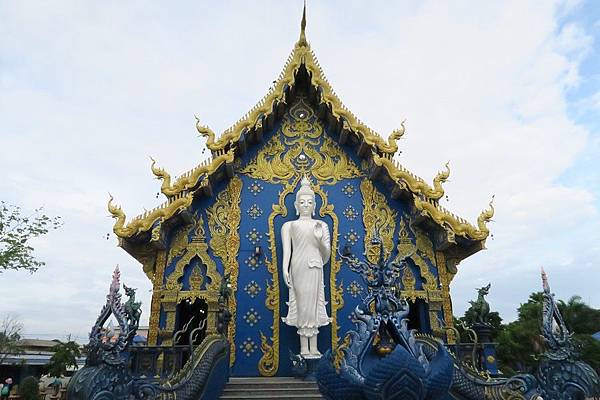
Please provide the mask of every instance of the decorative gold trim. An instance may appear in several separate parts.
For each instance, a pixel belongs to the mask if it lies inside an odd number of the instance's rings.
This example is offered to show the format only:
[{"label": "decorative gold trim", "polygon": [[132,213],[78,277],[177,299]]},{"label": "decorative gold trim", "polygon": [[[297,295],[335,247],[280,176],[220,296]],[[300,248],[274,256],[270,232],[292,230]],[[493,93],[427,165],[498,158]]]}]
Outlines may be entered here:
[{"label": "decorative gold trim", "polygon": [[[414,194],[435,202],[445,194],[441,184],[449,177],[448,163],[445,171],[440,171],[434,179],[432,188],[421,179],[391,160],[398,149],[397,141],[405,134],[404,120],[400,128],[393,131],[387,140],[365,125],[341,103],[325,76],[304,35],[301,34],[278,79],[270,90],[251,110],[217,139],[215,133],[209,128],[200,124],[200,120],[196,117],[196,129],[200,135],[207,138],[206,146],[213,152],[213,160],[204,163],[185,173],[171,186],[170,174],[152,164],[152,171],[158,178],[163,180],[160,190],[168,196],[180,196],[187,190],[195,186],[203,174],[206,178],[224,163],[229,163],[234,161],[233,145],[240,140],[243,134],[257,128],[262,128],[264,120],[272,114],[279,104],[285,103],[286,94],[295,84],[296,75],[301,66],[305,67],[309,74],[312,86],[320,96],[320,104],[328,107],[344,131],[355,134],[372,148],[374,161],[378,165],[383,165],[394,180],[403,187],[408,188]],[[125,215],[119,208],[109,206],[112,215],[116,218],[115,233],[121,237],[129,237],[143,230],[149,229],[159,217],[169,218],[176,212],[171,212],[170,202],[177,200],[171,198],[169,203],[138,217],[124,231]],[[446,211],[435,210],[436,205],[428,205],[421,201],[419,210],[432,216],[436,222],[458,225],[467,230],[465,235],[473,234],[474,240],[483,240],[489,233],[485,227],[486,219],[478,220],[479,230]],[[274,182],[278,179],[281,183],[291,178],[289,171],[285,174],[279,174],[278,165],[284,161],[276,154],[277,162],[271,163],[271,170],[256,178]],[[334,164],[326,166],[324,170],[343,173],[343,168]],[[322,180],[327,175],[316,170],[316,178]]]},{"label": "decorative gold trim", "polygon": [[[284,117],[282,126],[248,164],[239,171],[252,178],[267,181],[274,184],[284,183],[297,174],[299,161],[298,156],[302,155],[307,156],[306,165],[300,166],[306,168],[308,164],[308,159],[314,160],[312,166],[306,171],[312,174],[321,183],[330,185],[335,184],[343,179],[363,176],[363,174],[342,149],[328,136],[323,134],[324,129],[319,121],[315,118],[311,106],[300,99]],[[307,110],[308,115],[301,120],[295,118],[293,113],[297,106]],[[317,150],[319,137],[323,137],[323,142]]]},{"label": "decorative gold trim", "polygon": [[309,157],[315,160],[314,164],[310,170],[311,174],[320,182],[330,185],[335,184],[344,179],[360,177],[364,175],[354,163],[330,137],[324,135],[322,144],[318,151],[312,147],[306,147],[304,150]]},{"label": "decorative gold trim", "polygon": [[343,340],[338,346],[333,348],[332,352],[333,354],[333,358],[332,363],[337,372],[340,370],[345,354],[344,354],[349,348],[351,344],[351,340],[352,336],[350,334],[346,334]]},{"label": "decorative gold trim", "polygon": [[[166,290],[179,293],[178,300],[186,298],[192,299],[195,298],[202,298],[211,301],[218,301],[218,293],[222,277],[218,272],[216,264],[208,254],[208,246],[205,241],[204,230],[203,228],[204,222],[201,216],[196,222],[196,227],[193,228],[195,235],[189,244],[187,240],[187,235],[183,236],[186,246],[185,254],[178,260],[173,271],[166,277]],[[195,294],[182,297],[181,293],[183,290],[183,282],[178,281],[183,277],[185,269],[191,262],[194,257],[198,257],[206,267],[206,275],[210,280],[205,290],[199,290],[199,287],[191,287],[192,275],[190,278],[190,288],[187,292],[198,292]],[[200,283],[206,278],[201,275],[199,277]]]},{"label": "decorative gold trim", "polygon": [[193,193],[183,195],[178,195],[171,198],[164,204],[133,219],[125,226],[126,216],[120,207],[113,204],[113,195],[108,195],[110,196],[107,207],[109,212],[116,221],[113,227],[113,231],[118,237],[123,238],[131,237],[140,232],[149,230],[155,222],[161,219],[165,220],[171,217],[177,213],[189,207],[193,200]]},{"label": "decorative gold trim", "polygon": [[[436,278],[429,269],[429,267],[423,258],[418,254],[413,254],[410,258],[413,260],[419,269],[421,277],[424,280],[423,285],[423,289],[428,292],[436,291],[438,287]],[[435,261],[431,259],[432,263]]]},{"label": "decorative gold trim", "polygon": [[162,168],[156,167],[156,162],[151,156],[151,169],[154,175],[160,180],[162,180],[161,191],[165,195],[170,197],[178,194],[195,186],[203,175],[205,180],[223,164],[231,164],[234,160],[235,154],[233,149],[230,150],[222,154],[213,157],[210,161],[208,160],[182,175],[171,185],[171,176]]},{"label": "decorative gold trim", "polygon": [[433,244],[429,237],[424,231],[417,227],[411,227],[416,239],[416,249],[420,252],[425,256],[434,264],[435,258]]},{"label": "decorative gold trim", "polygon": [[410,267],[407,266],[404,270],[402,276],[401,280],[403,285],[403,290],[404,292],[415,291],[416,279]]},{"label": "decorative gold trim", "polygon": [[273,136],[265,145],[252,161],[245,166],[239,172],[255,179],[263,180],[275,184],[286,182],[295,175],[291,160],[293,156],[297,155],[290,151],[285,151],[285,147],[281,141],[277,131]]},{"label": "decorative gold trim", "polygon": [[364,139],[366,143],[384,153],[391,155],[397,151],[398,147],[396,142],[404,133],[404,122],[400,128],[392,132],[387,141],[374,131],[364,124],[344,106],[331,87],[318,63],[316,57],[305,40],[299,40],[296,44],[286,63],[282,72],[272,88],[248,113],[227,130],[217,139],[215,133],[209,128],[200,124],[198,118],[196,125],[199,134],[207,139],[206,146],[212,151],[224,150],[227,146],[238,141],[243,133],[254,128],[273,112],[277,104],[285,102],[285,94],[287,89],[294,86],[296,74],[301,66],[305,66],[311,77],[313,87],[321,93],[321,103],[329,106],[333,115],[344,124],[345,128],[353,131]]},{"label": "decorative gold trim", "polygon": [[216,201],[211,207],[206,210],[208,217],[208,224],[211,235],[209,245],[214,254],[220,258],[224,268],[224,274],[230,276],[231,287],[233,294],[229,299],[229,307],[232,317],[228,330],[228,338],[230,345],[230,367],[235,361],[236,349],[235,344],[236,322],[236,315],[237,311],[236,298],[239,271],[239,267],[237,259],[240,246],[239,228],[241,219],[240,202],[241,202],[242,180],[238,176],[234,176],[231,180],[226,188],[217,195]]},{"label": "decorative gold trim", "polygon": [[150,345],[157,345],[160,315],[161,300],[161,296],[160,292],[162,287],[164,271],[166,263],[166,250],[162,250],[158,252],[156,260],[156,267],[153,278],[153,291],[151,303],[151,307],[149,320],[148,343]]},{"label": "decorative gold trim", "polygon": [[417,209],[421,211],[421,215],[428,216],[438,224],[448,228],[452,235],[457,235],[479,241],[486,239],[489,234],[489,230],[486,225],[490,221],[494,214],[493,197],[489,204],[489,209],[482,211],[477,220],[478,229],[465,220],[453,214],[444,208],[432,202],[420,199],[418,196],[414,196],[414,202]]},{"label": "decorative gold trim", "polygon": [[261,331],[261,351],[263,354],[258,364],[258,369],[261,376],[274,376],[277,372],[279,365],[279,346],[280,306],[279,302],[280,296],[279,277],[275,227],[274,223],[276,216],[286,217],[288,213],[287,207],[285,205],[285,199],[289,194],[293,192],[300,179],[300,174],[290,183],[286,183],[284,190],[279,194],[278,204],[272,205],[272,211],[268,217],[269,241],[269,249],[271,253],[271,260],[266,260],[267,270],[272,275],[271,284],[267,282],[266,291],[265,307],[273,312],[272,335],[269,340]]},{"label": "decorative gold trim", "polygon": [[194,227],[189,224],[178,229],[173,235],[168,251],[168,257],[165,265],[170,265],[174,259],[174,258],[183,256],[185,252],[189,242],[188,237]]},{"label": "decorative gold trim", "polygon": [[438,173],[433,181],[433,188],[426,183],[423,179],[410,172],[396,161],[389,158],[380,156],[376,153],[373,153],[373,161],[376,166],[383,167],[388,173],[391,178],[402,188],[406,188],[416,195],[422,195],[431,200],[439,200],[444,194],[442,183],[446,182],[450,174],[449,163],[445,164],[446,170]]},{"label": "decorative gold trim", "polygon": [[[433,254],[433,244],[426,234],[418,229],[408,225],[401,216],[399,226],[397,250],[398,252],[398,258],[410,255],[410,258],[418,269],[422,280],[422,290],[417,290],[414,286],[410,287],[404,286],[404,290],[401,291],[401,296],[413,300],[421,298],[430,303],[438,302],[442,300],[442,294],[439,288],[438,281],[435,276],[431,271],[426,261],[427,258],[435,268],[437,268]],[[411,232],[415,237],[414,244],[408,232]]]},{"label": "decorative gold trim", "polygon": [[445,332],[445,331],[440,324],[439,316],[438,314],[441,308],[441,303],[435,303],[429,302],[429,320],[432,333],[434,336],[442,338]]},{"label": "decorative gold trim", "polygon": [[[379,263],[380,255],[385,259],[389,258],[394,246],[394,242],[393,237],[396,225],[397,213],[388,206],[385,196],[378,191],[369,179],[365,179],[360,184],[360,190],[362,195],[363,207],[363,222],[365,230],[364,245],[368,261],[373,264]],[[379,254],[381,250],[380,246],[372,243],[373,237],[376,233],[383,242],[384,255]]]},{"label": "decorative gold trim", "polygon": [[442,294],[442,307],[444,320],[444,324],[446,329],[447,340],[448,344],[454,344],[456,340],[453,329],[454,325],[452,308],[452,304],[449,285],[450,281],[448,277],[446,262],[446,257],[442,251],[435,251],[436,261]]},{"label": "decorative gold trim", "polygon": [[331,320],[331,337],[332,349],[336,349],[338,345],[338,310],[342,310],[344,303],[343,295],[344,291],[343,282],[341,282],[337,286],[337,275],[341,268],[341,260],[337,260],[336,256],[338,251],[339,221],[337,216],[334,211],[334,205],[328,203],[327,193],[318,185],[311,185],[314,192],[321,197],[322,203],[318,213],[322,219],[327,215],[333,220],[333,232],[331,240],[331,252],[330,267],[331,265],[330,276]]}]

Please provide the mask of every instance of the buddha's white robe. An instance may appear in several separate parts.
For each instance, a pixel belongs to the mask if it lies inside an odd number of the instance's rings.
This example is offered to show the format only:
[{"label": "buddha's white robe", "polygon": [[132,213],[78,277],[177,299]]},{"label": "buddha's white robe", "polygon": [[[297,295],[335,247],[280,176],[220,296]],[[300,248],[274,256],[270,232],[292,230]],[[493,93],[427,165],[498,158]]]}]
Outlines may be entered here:
[{"label": "buddha's white robe", "polygon": [[[282,318],[286,324],[297,327],[299,335],[310,337],[318,334],[318,327],[329,324],[331,320],[327,315],[324,288],[324,279],[323,266],[329,261],[322,257],[328,257],[328,254],[321,254],[321,246],[330,249],[330,237],[328,227],[324,222],[311,219],[299,219],[285,223],[290,225],[289,234],[291,241],[292,252],[290,263],[290,275],[291,287],[289,291],[288,312],[287,317]],[[315,226],[317,222],[321,224],[323,234],[320,240],[321,244],[315,235]]]}]

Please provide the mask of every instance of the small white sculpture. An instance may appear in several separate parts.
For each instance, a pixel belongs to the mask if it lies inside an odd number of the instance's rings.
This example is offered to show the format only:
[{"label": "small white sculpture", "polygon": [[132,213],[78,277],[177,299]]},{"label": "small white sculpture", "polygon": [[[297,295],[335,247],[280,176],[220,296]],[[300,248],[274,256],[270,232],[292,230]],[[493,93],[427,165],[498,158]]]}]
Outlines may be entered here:
[{"label": "small white sculpture", "polygon": [[323,266],[329,261],[331,251],[329,229],[326,223],[312,218],[316,207],[315,194],[310,186],[310,182],[305,176],[301,182],[301,186],[296,194],[295,207],[298,219],[284,223],[281,230],[281,235],[283,250],[283,277],[289,289],[288,316],[281,319],[288,325],[298,327],[297,332],[300,337],[300,355],[307,357],[317,357],[321,355],[317,347],[318,328],[329,324],[332,320],[327,316],[324,288]]}]

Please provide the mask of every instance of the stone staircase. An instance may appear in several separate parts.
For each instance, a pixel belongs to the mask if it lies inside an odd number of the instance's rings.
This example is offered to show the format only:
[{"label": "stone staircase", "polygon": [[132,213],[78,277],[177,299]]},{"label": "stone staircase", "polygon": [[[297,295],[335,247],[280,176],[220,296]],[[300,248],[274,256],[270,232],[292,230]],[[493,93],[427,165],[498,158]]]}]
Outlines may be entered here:
[{"label": "stone staircase", "polygon": [[312,381],[305,381],[291,377],[274,377],[270,378],[260,377],[249,377],[245,378],[237,377],[232,377],[226,385],[220,397],[221,400],[237,400],[246,399],[269,400],[297,399],[298,400],[316,400],[323,399],[318,389],[316,382]]}]

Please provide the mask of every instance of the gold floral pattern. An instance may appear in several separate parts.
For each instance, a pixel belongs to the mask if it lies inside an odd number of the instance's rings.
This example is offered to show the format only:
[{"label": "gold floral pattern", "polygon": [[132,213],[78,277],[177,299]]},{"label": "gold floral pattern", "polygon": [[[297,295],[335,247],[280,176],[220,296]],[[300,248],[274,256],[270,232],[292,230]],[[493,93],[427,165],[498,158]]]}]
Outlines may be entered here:
[{"label": "gold floral pattern", "polygon": [[236,176],[231,179],[231,180],[226,188],[217,195],[217,198],[213,206],[209,207],[206,211],[208,218],[208,224],[211,237],[209,244],[212,251],[221,261],[224,267],[225,274],[229,274],[233,295],[229,299],[229,308],[232,314],[232,318],[228,330],[228,338],[230,345],[230,365],[233,365],[235,358],[236,308],[236,295],[238,281],[239,267],[237,259],[240,246],[239,228],[241,220],[241,212],[240,208],[242,185],[242,179]]}]

